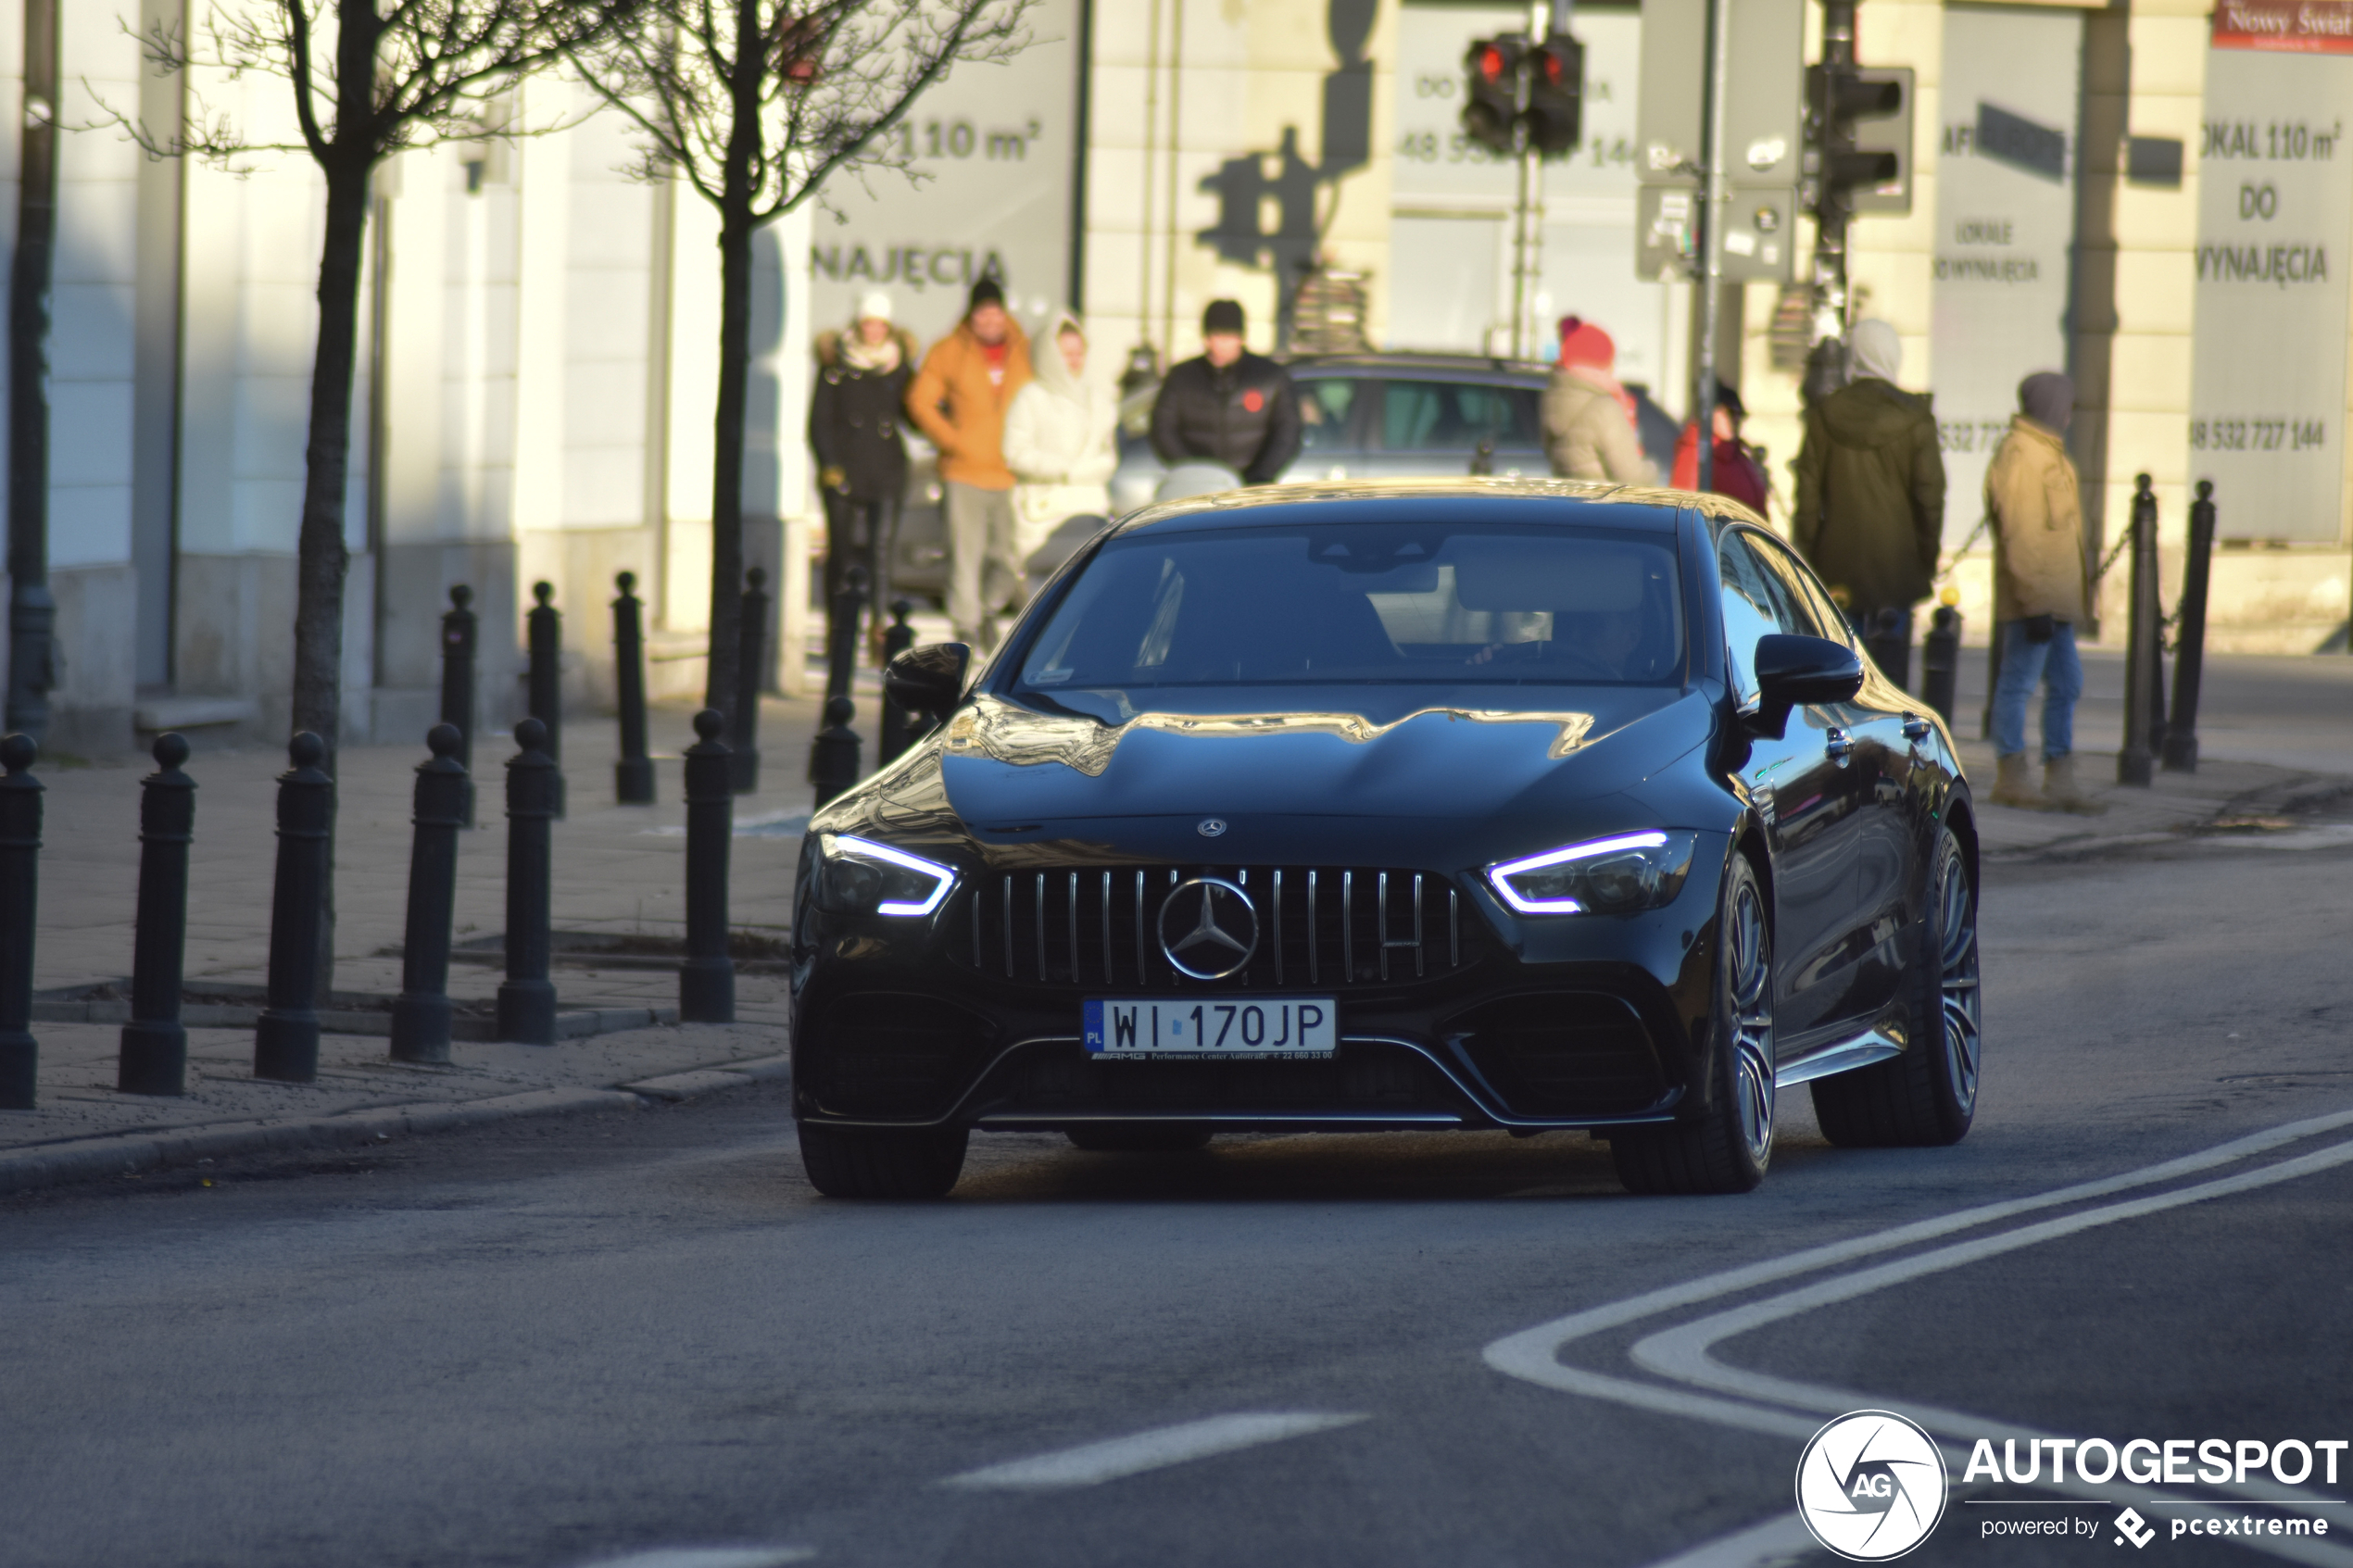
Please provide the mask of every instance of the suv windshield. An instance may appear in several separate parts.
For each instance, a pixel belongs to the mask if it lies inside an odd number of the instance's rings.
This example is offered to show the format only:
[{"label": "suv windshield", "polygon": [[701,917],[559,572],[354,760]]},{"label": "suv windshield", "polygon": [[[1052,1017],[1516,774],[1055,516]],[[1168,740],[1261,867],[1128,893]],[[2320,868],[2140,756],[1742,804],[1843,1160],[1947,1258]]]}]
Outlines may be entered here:
[{"label": "suv windshield", "polygon": [[1394,523],[1333,523],[1174,533],[1143,532],[1111,541],[1086,567],[1031,647],[1021,672],[1022,687],[1042,691],[1288,684],[1670,684],[1679,679],[1684,640],[1673,549],[1667,542],[1645,536],[1545,526]]}]

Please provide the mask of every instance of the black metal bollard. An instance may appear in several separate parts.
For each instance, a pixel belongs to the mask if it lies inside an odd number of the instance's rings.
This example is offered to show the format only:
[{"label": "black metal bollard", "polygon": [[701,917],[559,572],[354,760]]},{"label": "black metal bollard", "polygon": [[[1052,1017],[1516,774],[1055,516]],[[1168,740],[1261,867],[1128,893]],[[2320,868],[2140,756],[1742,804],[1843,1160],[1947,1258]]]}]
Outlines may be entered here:
[{"label": "black metal bollard", "polygon": [[760,696],[769,683],[763,657],[767,646],[766,622],[770,598],[764,589],[766,573],[756,566],[747,571],[748,585],[742,596],[736,700],[729,739],[732,788],[736,794],[749,794],[757,791],[760,758],[756,747]]},{"label": "black metal bollard", "polygon": [[[876,767],[887,765],[903,753],[914,736],[908,713],[889,696],[887,683],[878,722]],[[913,646],[915,633],[907,621],[913,608],[912,600],[902,597],[892,602],[893,623],[886,633],[882,646],[886,668],[893,658]]]},{"label": "black metal bollard", "polygon": [[2189,537],[2182,596],[2177,608],[2176,659],[2171,711],[2164,732],[2163,766],[2171,771],[2196,771],[2197,763],[2196,713],[2199,703],[2211,559],[2217,521],[2210,481],[2200,480],[2196,486],[2196,498],[2189,509]]},{"label": "black metal bollard", "polygon": [[34,740],[21,733],[0,737],[0,765],[6,772],[0,780],[0,1109],[29,1110],[35,1108],[38,1045],[29,1029],[37,905],[37,873],[44,810],[44,786],[29,771],[38,756]]},{"label": "black metal bollard", "polygon": [[413,799],[413,836],[403,957],[403,985],[391,1011],[390,1059],[412,1063],[443,1064],[450,1061],[452,1009],[446,992],[451,948],[458,841],[469,781],[456,755],[461,740],[454,725],[439,724],[426,735],[430,759],[417,766]]},{"label": "black metal bollard", "polygon": [[472,747],[476,703],[476,670],[477,616],[469,608],[473,592],[464,584],[454,585],[448,591],[453,608],[443,615],[441,721],[457,728],[461,738],[456,759],[470,775],[463,814],[464,825],[470,828],[476,824],[475,803],[471,779]]},{"label": "black metal bollard", "polygon": [[654,804],[656,797],[655,774],[648,746],[641,601],[634,596],[635,574],[624,571],[615,577],[620,595],[613,602],[621,755],[615,765],[616,801],[622,805]]},{"label": "black metal bollard", "polygon": [[553,585],[544,581],[534,583],[535,608],[527,613],[528,669],[527,712],[544,725],[547,736],[543,750],[557,768],[553,783],[553,810],[558,821],[565,816],[566,788],[560,767],[561,694],[560,687],[561,612],[552,606]]},{"label": "black metal bollard", "polygon": [[159,768],[142,781],[141,849],[130,1020],[120,1030],[117,1088],[125,1093],[173,1096],[184,1094],[187,1050],[181,1013],[189,859],[196,784],[180,768],[191,753],[187,740],[174,732],[157,736],[151,752]]},{"label": "black metal bollard", "polygon": [[329,827],[333,816],[333,780],[320,767],[326,751],[319,735],[302,731],[289,744],[290,770],[278,777],[276,866],[266,1006],[256,1025],[255,1077],[308,1084],[316,1078],[320,1028],[316,1009],[325,881],[332,847]]},{"label": "black metal bollard", "polygon": [[834,596],[829,607],[826,695],[829,698],[850,696],[858,661],[859,629],[870,580],[863,565],[852,564],[843,575],[841,587]]},{"label": "black metal bollard", "polygon": [[520,750],[507,761],[507,814],[509,819],[505,948],[507,977],[497,992],[497,1035],[501,1040],[528,1045],[552,1045],[555,1041],[556,993],[548,975],[551,953],[551,894],[555,763],[546,755],[546,729],[536,719],[525,719],[517,724],[514,736]]},{"label": "black metal bollard", "polygon": [[824,710],[825,723],[812,742],[809,777],[814,788],[814,806],[821,808],[856,784],[859,775],[861,739],[849,725],[855,715],[855,706],[847,696],[828,698]]},{"label": "black metal bollard", "polygon": [[1954,722],[1963,625],[1961,612],[1952,604],[1940,604],[1931,613],[1930,629],[1924,639],[1921,657],[1923,701],[1950,725]]},{"label": "black metal bollard", "polygon": [[2158,640],[2160,633],[2157,572],[2157,507],[2148,473],[2136,476],[2130,527],[2133,531],[2130,612],[2127,652],[2124,744],[2118,759],[2119,784],[2147,786],[2152,783],[2154,754],[2158,742],[2152,721],[2152,703],[2161,701]]},{"label": "black metal bollard", "polygon": [[692,1022],[734,1022],[735,979],[729,950],[728,889],[733,804],[728,748],[719,738],[727,724],[724,715],[707,708],[695,715],[694,725],[699,740],[686,752],[686,955],[680,966],[680,1020]]}]

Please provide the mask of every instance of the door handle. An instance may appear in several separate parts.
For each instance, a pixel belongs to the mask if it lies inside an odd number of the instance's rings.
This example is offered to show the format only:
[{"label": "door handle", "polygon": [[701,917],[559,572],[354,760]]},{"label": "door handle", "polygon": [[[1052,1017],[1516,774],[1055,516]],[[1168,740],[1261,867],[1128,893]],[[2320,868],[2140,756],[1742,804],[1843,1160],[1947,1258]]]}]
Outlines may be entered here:
[{"label": "door handle", "polygon": [[1843,728],[1832,726],[1827,730],[1825,737],[1825,754],[1832,761],[1843,763],[1848,759],[1854,750],[1854,743],[1848,732]]},{"label": "door handle", "polygon": [[1907,740],[1918,742],[1927,739],[1932,732],[1932,726],[1930,721],[1924,717],[1914,713],[1906,713],[1901,731]]}]

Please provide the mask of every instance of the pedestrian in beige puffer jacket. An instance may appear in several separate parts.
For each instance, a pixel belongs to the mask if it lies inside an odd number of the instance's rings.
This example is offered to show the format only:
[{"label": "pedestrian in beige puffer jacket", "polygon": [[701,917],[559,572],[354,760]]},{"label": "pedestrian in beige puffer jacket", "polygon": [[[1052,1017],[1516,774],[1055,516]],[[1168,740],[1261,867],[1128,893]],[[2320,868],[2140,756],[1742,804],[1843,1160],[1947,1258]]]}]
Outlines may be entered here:
[{"label": "pedestrian in beige puffer jacket", "polygon": [[[1995,542],[1996,633],[2003,640],[1993,710],[1998,775],[1991,797],[1996,804],[2094,812],[2105,809],[2082,793],[2074,774],[2071,716],[2083,684],[2074,630],[2088,615],[2089,595],[2078,476],[2063,445],[2075,397],[2070,381],[2053,371],[2027,377],[2020,387],[2020,408],[1988,469],[1983,495]],[[2027,702],[2039,683],[2045,690],[2042,721],[2045,782],[2039,796],[2032,788],[2024,734]]]},{"label": "pedestrian in beige puffer jacket", "polygon": [[1604,329],[1572,315],[1560,320],[1560,354],[1541,402],[1543,441],[1556,476],[1647,485],[1658,483],[1657,471],[1644,453],[1638,434],[1634,399],[1614,377],[1614,342]]}]

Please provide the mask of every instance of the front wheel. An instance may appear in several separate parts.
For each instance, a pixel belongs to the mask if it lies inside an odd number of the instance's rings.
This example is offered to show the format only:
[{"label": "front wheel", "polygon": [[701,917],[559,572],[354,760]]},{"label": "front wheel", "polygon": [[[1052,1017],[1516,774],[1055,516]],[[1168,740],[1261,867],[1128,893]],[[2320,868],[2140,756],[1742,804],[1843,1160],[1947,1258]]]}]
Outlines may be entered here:
[{"label": "front wheel", "polygon": [[899,1129],[847,1128],[802,1121],[797,1130],[807,1178],[819,1193],[835,1198],[926,1199],[943,1197],[957,1182],[965,1156],[969,1134],[963,1127]]},{"label": "front wheel", "polygon": [[1713,1057],[1716,1092],[1706,1111],[1695,1121],[1612,1134],[1612,1157],[1621,1182],[1629,1191],[1646,1194],[1711,1194],[1746,1192],[1762,1182],[1772,1153],[1775,1100],[1774,986],[1771,932],[1756,876],[1745,855],[1734,854],[1719,899]]},{"label": "front wheel", "polygon": [[1949,826],[1940,826],[1912,984],[1911,1037],[1902,1054],[1861,1070],[1815,1081],[1810,1086],[1819,1125],[1828,1140],[1844,1147],[1931,1147],[1957,1143],[1972,1125],[1982,1059],[1975,892],[1958,838]]}]

